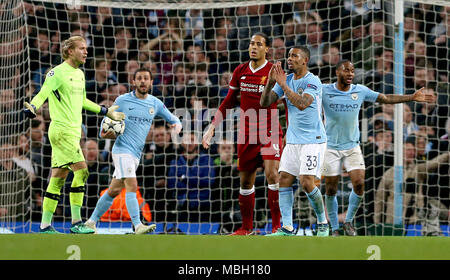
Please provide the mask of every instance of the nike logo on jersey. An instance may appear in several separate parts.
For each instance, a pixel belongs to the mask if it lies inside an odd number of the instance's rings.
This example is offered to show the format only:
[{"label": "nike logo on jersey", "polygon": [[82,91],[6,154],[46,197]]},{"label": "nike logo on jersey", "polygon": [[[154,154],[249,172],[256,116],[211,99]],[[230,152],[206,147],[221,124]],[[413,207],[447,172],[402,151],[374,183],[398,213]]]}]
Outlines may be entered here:
[{"label": "nike logo on jersey", "polygon": [[337,95],[329,94],[327,95],[330,99],[335,97],[340,95],[335,94]]},{"label": "nike logo on jersey", "polygon": [[61,101],[61,99],[59,91],[57,89],[53,91],[53,92],[55,96],[58,100],[59,101]]},{"label": "nike logo on jersey", "polygon": [[129,110],[134,110],[136,108],[129,108]]}]

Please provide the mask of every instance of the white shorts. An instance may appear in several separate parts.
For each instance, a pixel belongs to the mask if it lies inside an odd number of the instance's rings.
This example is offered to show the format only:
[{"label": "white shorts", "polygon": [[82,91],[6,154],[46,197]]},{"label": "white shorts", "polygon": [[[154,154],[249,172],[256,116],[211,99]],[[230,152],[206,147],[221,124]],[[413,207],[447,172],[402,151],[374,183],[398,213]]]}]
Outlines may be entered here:
[{"label": "white shorts", "polygon": [[312,175],[318,178],[322,177],[321,176],[321,167],[323,163],[324,156],[326,148],[326,143],[319,144],[288,144],[284,147],[280,162],[279,172],[283,171],[288,173],[294,176],[305,175]]},{"label": "white shorts", "polygon": [[347,172],[358,169],[362,169],[365,170],[365,165],[364,160],[360,146],[357,146],[353,148],[348,150],[341,150],[327,149],[325,156],[322,173],[323,176],[337,176],[341,174],[343,166]]},{"label": "white shorts", "polygon": [[136,171],[138,167],[139,163],[139,159],[131,155],[127,154],[112,154],[112,157],[115,169],[113,174],[113,178],[117,179],[128,178],[136,178]]}]

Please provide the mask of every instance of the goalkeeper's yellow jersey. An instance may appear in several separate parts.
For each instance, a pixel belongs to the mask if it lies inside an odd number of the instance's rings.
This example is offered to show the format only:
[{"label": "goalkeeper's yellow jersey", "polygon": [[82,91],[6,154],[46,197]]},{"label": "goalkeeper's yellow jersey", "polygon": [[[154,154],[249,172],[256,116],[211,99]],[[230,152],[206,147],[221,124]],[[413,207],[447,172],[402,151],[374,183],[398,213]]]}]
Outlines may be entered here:
[{"label": "goalkeeper's yellow jersey", "polygon": [[80,68],[75,68],[66,62],[64,62],[49,71],[42,87],[38,94],[34,97],[30,103],[36,107],[36,110],[40,108],[44,102],[48,99],[49,108],[51,123],[50,127],[63,129],[67,132],[77,137],[81,137],[82,111],[83,108],[98,114],[102,107],[86,99],[85,80],[84,72]]}]

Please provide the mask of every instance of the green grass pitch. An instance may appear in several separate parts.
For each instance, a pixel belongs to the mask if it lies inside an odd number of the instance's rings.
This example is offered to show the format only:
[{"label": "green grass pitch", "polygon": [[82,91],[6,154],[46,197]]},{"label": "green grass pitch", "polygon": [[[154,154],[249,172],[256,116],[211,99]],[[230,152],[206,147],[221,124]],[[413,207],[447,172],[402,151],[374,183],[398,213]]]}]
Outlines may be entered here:
[{"label": "green grass pitch", "polygon": [[292,237],[238,236],[201,235],[90,235],[74,235],[6,234],[0,236],[0,260],[65,260],[70,259],[93,260],[241,260],[364,260],[372,259],[391,260],[436,260],[443,259],[450,260],[450,237],[372,237],[368,236],[348,237],[330,237],[326,238],[298,236]]}]

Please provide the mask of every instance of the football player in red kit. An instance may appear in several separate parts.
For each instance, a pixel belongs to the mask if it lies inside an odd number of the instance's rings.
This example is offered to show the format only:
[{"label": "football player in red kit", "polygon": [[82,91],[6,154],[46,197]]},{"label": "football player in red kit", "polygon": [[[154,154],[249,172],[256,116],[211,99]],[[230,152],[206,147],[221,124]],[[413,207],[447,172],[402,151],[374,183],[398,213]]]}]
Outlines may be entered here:
[{"label": "football player in red kit", "polygon": [[264,33],[257,33],[252,36],[248,50],[250,58],[248,62],[239,65],[234,71],[229,86],[228,94],[221,104],[203,137],[202,144],[205,149],[209,148],[216,127],[224,120],[228,110],[234,108],[240,94],[240,124],[238,136],[238,167],[240,178],[239,202],[242,219],[242,226],[231,235],[253,235],[253,218],[255,203],[255,190],[254,186],[257,168],[263,166],[268,184],[268,204],[270,208],[272,220],[272,233],[280,227],[280,212],[278,200],[279,177],[278,172],[282,149],[282,132],[278,117],[277,102],[275,102],[268,107],[264,108],[260,106],[260,97],[266,84],[272,64],[266,58],[270,45],[270,39]]}]

